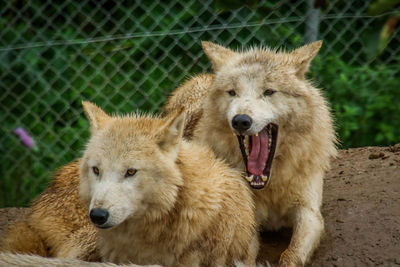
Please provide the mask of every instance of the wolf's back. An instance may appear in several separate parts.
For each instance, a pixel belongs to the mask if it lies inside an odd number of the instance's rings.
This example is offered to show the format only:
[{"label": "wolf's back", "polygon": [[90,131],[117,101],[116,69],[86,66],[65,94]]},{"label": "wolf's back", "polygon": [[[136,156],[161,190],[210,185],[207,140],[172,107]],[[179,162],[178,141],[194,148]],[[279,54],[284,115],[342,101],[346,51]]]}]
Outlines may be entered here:
[{"label": "wolf's back", "polygon": [[80,200],[78,195],[79,183],[79,167],[80,161],[77,160],[60,168],[55,174],[51,185],[40,195],[35,199],[29,212],[13,225],[10,226],[0,246],[0,251],[24,254],[30,254],[48,257],[74,257],[85,260],[97,260],[95,245],[95,229],[89,222],[87,209]]},{"label": "wolf's back", "polygon": [[205,98],[212,83],[214,76],[213,74],[201,74],[193,77],[188,80],[176,89],[169,98],[162,114],[166,115],[176,110],[183,109],[185,113],[185,118],[184,137],[190,140],[193,135],[194,129],[196,128],[197,124],[203,113],[203,109],[202,105]]},{"label": "wolf's back", "polygon": [[27,221],[24,219],[19,221],[13,225],[9,228],[6,235],[1,244],[0,251],[6,251],[14,253],[29,254],[44,256],[47,256],[47,253],[45,245],[43,241],[37,232],[32,229]]}]

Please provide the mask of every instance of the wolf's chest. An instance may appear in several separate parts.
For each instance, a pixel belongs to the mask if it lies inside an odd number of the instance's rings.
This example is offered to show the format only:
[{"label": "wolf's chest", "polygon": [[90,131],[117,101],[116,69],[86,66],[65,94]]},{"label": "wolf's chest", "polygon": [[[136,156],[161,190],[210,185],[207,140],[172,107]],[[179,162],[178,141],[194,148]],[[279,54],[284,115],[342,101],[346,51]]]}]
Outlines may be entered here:
[{"label": "wolf's chest", "polygon": [[268,192],[264,192],[260,191],[255,194],[254,198],[256,206],[256,219],[258,224],[262,229],[267,230],[277,230],[283,227],[290,227],[292,226],[289,219],[289,204],[283,199],[278,197],[275,200],[272,195]]},{"label": "wolf's chest", "polygon": [[103,261],[107,261],[116,263],[120,264],[127,263],[131,263],[147,265],[154,264],[161,264],[164,266],[169,266],[173,265],[175,258],[173,254],[168,251],[167,246],[162,246],[162,244],[148,243],[143,240],[132,238],[133,237],[128,238],[128,234],[124,236],[121,236],[115,240],[107,239],[107,242],[100,242],[100,252],[102,256]]},{"label": "wolf's chest", "polygon": [[136,228],[137,224],[130,224],[109,233],[105,233],[98,241],[99,250],[103,260],[120,264],[125,263],[132,263],[145,265],[158,264],[165,266],[174,266],[182,254],[184,250],[188,245],[189,239],[184,237],[188,235],[180,235],[177,228],[173,226],[167,230],[163,224],[149,225],[145,230],[142,226]]}]

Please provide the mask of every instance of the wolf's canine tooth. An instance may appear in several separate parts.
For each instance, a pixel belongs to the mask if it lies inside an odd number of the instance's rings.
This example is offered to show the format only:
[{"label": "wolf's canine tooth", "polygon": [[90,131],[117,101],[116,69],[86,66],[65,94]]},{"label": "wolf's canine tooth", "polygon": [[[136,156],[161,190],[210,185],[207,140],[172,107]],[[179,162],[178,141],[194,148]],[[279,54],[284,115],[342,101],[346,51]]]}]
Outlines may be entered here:
[{"label": "wolf's canine tooth", "polygon": [[265,182],[266,182],[268,178],[264,175],[261,175],[261,177],[264,183]]},{"label": "wolf's canine tooth", "polygon": [[252,182],[254,176],[252,175],[250,176],[246,176],[246,179],[250,182]]}]

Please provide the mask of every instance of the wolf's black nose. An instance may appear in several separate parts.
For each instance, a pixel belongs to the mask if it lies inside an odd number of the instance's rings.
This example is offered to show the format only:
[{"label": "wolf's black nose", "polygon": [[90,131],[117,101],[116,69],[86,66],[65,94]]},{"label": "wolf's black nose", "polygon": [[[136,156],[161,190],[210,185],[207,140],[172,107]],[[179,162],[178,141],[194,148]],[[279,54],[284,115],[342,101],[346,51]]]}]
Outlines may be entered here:
[{"label": "wolf's black nose", "polygon": [[109,215],[108,211],[100,208],[95,208],[90,211],[90,218],[93,223],[99,226],[104,224],[107,220],[109,216]]},{"label": "wolf's black nose", "polygon": [[232,124],[233,128],[239,131],[239,132],[243,132],[247,130],[251,127],[252,121],[251,117],[250,117],[247,115],[235,115],[232,120]]}]

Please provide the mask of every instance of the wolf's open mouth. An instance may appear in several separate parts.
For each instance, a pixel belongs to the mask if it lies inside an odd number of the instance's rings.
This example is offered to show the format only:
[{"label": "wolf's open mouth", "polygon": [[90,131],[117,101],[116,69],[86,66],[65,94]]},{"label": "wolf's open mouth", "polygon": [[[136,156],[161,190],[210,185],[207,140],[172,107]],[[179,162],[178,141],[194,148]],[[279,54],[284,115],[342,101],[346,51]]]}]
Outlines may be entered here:
[{"label": "wolf's open mouth", "polygon": [[278,125],[270,123],[260,132],[254,135],[237,135],[239,145],[246,168],[246,178],[253,189],[263,189],[268,183],[270,178],[272,162],[273,161],[276,147],[278,130]]}]

